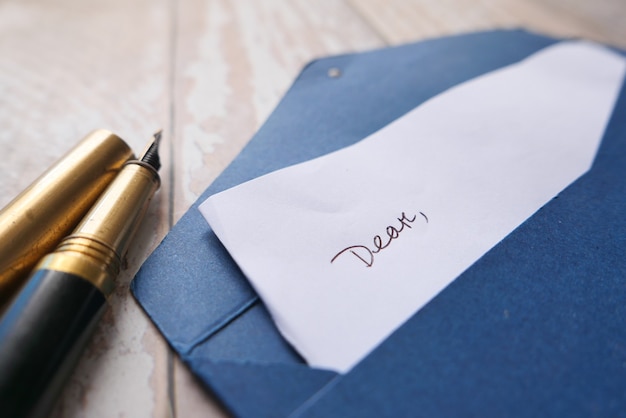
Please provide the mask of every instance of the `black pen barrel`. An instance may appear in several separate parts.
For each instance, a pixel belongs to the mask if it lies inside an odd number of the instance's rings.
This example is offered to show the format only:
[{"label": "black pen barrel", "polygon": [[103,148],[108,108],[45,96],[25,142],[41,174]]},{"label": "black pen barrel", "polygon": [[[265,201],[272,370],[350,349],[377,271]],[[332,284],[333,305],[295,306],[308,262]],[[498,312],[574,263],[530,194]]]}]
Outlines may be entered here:
[{"label": "black pen barrel", "polygon": [[0,415],[10,417],[33,417],[46,416],[59,395],[64,383],[72,372],[89,337],[93,331],[106,306],[106,300],[102,292],[90,282],[76,275],[60,271],[41,269],[34,272],[28,283],[6,312],[0,325],[0,405]]}]

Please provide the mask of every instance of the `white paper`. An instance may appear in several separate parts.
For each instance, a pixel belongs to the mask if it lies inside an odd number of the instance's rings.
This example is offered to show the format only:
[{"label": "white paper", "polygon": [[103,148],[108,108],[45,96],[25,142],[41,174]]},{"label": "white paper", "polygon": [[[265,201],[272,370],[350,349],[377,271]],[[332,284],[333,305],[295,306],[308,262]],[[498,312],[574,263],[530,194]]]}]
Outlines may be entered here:
[{"label": "white paper", "polygon": [[346,372],[461,273],[553,197],[590,168],[622,82],[625,66],[623,58],[601,47],[583,42],[568,42],[549,47],[519,63],[482,76],[444,92],[355,145],[311,161],[280,170],[210,197],[199,209],[264,301],[282,334],[312,366]]}]

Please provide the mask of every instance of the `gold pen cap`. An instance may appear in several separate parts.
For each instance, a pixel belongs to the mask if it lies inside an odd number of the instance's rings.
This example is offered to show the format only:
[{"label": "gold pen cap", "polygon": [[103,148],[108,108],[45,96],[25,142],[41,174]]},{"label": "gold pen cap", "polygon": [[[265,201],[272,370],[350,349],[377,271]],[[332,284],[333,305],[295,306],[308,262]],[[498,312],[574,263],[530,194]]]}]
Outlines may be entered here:
[{"label": "gold pen cap", "polygon": [[72,231],[103,191],[114,178],[126,161],[133,158],[132,149],[120,138],[107,130],[96,130],[88,135],[4,208],[0,212],[0,307],[5,304],[18,289],[31,270],[42,257],[53,250],[62,239]]}]

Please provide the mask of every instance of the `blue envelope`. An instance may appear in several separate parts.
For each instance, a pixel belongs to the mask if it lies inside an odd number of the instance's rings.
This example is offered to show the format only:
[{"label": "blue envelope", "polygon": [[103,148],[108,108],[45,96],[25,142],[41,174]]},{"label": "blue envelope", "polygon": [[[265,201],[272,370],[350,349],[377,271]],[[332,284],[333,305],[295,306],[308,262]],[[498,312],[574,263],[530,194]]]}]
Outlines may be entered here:
[{"label": "blue envelope", "polygon": [[239,416],[356,416],[616,416],[626,414],[626,93],[622,91],[592,169],[571,185],[480,259],[346,375],[308,367],[279,334],[254,291],[197,210],[197,205],[210,195],[266,173],[334,151],[362,139],[442,91],[481,74],[515,62],[551,44],[557,40],[518,30],[476,33],[314,61],[305,68],[268,120],[236,159],[185,214],[143,266],[132,283],[134,295],[181,358],[232,414]]}]

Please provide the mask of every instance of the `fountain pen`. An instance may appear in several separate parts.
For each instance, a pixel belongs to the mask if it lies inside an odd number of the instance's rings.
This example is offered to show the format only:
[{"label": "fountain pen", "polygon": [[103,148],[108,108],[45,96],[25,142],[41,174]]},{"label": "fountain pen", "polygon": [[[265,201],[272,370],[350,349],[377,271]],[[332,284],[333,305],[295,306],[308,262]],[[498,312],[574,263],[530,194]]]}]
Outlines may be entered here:
[{"label": "fountain pen", "polygon": [[72,233],[63,240],[53,252],[43,257],[0,321],[0,415],[10,417],[37,417],[49,414],[66,380],[70,375],[98,321],[106,309],[107,300],[114,288],[114,281],[121,269],[131,240],[147,210],[150,200],[160,185],[158,171],[160,167],[158,148],[161,136],[160,131],[149,144],[141,158],[128,161]]}]

